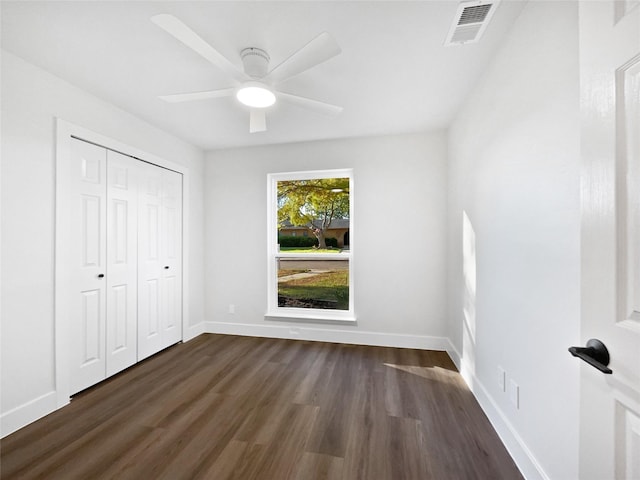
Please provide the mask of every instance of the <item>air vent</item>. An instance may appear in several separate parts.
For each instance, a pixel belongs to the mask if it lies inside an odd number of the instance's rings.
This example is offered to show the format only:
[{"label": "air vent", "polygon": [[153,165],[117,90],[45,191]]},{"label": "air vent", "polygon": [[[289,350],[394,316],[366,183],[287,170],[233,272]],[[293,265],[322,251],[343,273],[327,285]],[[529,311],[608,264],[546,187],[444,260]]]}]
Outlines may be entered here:
[{"label": "air vent", "polygon": [[481,1],[475,0],[461,2],[458,6],[455,17],[448,34],[445,42],[445,46],[454,46],[478,42],[485,30],[498,5],[499,0],[489,1]]}]

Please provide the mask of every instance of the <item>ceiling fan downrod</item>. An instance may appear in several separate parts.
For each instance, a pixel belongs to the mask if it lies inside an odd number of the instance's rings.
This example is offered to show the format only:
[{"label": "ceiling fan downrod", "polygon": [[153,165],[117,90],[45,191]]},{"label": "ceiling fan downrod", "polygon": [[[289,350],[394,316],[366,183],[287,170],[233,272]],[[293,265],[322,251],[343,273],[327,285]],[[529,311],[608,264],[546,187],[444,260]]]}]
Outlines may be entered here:
[{"label": "ceiling fan downrod", "polygon": [[248,47],[241,51],[240,56],[243,63],[245,73],[255,79],[259,79],[265,77],[268,72],[268,69],[270,58],[266,51],[256,47]]}]

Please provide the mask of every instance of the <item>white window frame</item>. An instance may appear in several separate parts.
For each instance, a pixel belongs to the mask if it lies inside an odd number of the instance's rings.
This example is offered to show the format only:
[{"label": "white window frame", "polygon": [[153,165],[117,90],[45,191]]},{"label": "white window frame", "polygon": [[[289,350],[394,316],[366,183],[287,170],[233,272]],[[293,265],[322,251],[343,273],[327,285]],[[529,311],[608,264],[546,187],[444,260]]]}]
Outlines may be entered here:
[{"label": "white window frame", "polygon": [[[333,169],[327,170],[274,173],[267,175],[267,263],[268,280],[267,285],[267,312],[264,319],[271,320],[314,322],[355,323],[354,264],[354,225],[355,221],[354,208],[354,180],[353,169]],[[325,179],[323,178],[349,178],[349,203],[350,207],[349,216],[350,223],[349,234],[349,250],[338,254],[326,253],[313,253],[307,254],[279,252],[277,228],[277,185],[279,181],[294,180]],[[279,258],[299,259],[308,260],[311,255],[313,259],[336,260],[349,260],[349,310],[279,307],[277,299],[278,295],[277,262]]]}]

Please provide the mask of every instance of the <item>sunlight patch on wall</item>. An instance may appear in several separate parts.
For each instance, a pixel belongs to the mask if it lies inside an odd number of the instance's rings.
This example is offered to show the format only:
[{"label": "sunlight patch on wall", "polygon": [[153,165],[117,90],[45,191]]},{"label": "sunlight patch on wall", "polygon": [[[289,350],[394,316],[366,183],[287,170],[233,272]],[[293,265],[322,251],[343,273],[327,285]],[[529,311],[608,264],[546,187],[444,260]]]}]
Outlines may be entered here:
[{"label": "sunlight patch on wall", "polygon": [[470,373],[475,373],[476,318],[476,237],[474,228],[465,210],[463,211],[462,228],[463,278],[464,282],[463,303],[464,324],[463,335],[463,361],[465,369],[470,369]]}]

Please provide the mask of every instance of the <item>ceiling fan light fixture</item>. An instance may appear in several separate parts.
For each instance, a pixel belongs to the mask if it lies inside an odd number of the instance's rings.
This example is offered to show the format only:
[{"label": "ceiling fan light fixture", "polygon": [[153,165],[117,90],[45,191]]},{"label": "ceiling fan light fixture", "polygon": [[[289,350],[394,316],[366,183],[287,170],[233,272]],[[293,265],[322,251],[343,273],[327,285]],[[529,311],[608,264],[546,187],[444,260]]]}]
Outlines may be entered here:
[{"label": "ceiling fan light fixture", "polygon": [[240,103],[253,108],[265,108],[274,104],[276,100],[275,94],[264,84],[259,82],[245,82],[242,86],[236,93],[236,97]]}]

